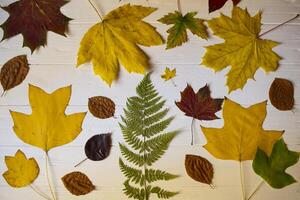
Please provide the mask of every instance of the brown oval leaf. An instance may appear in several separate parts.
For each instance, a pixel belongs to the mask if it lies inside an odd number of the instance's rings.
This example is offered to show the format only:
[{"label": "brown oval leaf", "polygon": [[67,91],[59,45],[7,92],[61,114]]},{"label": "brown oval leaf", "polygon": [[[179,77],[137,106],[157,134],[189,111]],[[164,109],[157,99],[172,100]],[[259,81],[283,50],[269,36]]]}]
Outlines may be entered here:
[{"label": "brown oval leaf", "polygon": [[100,96],[97,96],[89,98],[88,106],[89,110],[92,114],[94,116],[101,119],[105,119],[114,116],[115,110],[115,103],[110,99],[106,97]]},{"label": "brown oval leaf", "polygon": [[192,155],[186,155],[185,161],[185,165],[186,171],[189,176],[196,181],[203,183],[210,184],[212,184],[212,182],[214,171],[212,164],[206,159],[200,156]]},{"label": "brown oval leaf", "polygon": [[87,194],[96,189],[95,188],[95,187],[86,175],[78,171],[77,171],[64,175],[66,176],[62,177],[62,182],[63,180],[64,185],[69,192],[76,196],[83,195]]},{"label": "brown oval leaf", "polygon": [[272,84],[269,91],[269,97],[271,102],[273,106],[279,110],[285,111],[288,110],[292,110],[294,106],[294,87],[291,81],[290,81],[286,79],[279,78],[275,78],[275,79]]},{"label": "brown oval leaf", "polygon": [[111,133],[106,133],[108,134],[100,134],[92,136],[86,143],[85,146],[85,153],[88,159],[95,161],[99,161],[103,160],[108,157],[110,152],[112,140],[111,137]]},{"label": "brown oval leaf", "polygon": [[13,88],[18,85],[21,84],[26,77],[29,71],[29,67],[27,57],[26,55],[21,55],[13,58],[6,62],[3,66],[0,73],[0,80],[4,91],[6,91]]}]

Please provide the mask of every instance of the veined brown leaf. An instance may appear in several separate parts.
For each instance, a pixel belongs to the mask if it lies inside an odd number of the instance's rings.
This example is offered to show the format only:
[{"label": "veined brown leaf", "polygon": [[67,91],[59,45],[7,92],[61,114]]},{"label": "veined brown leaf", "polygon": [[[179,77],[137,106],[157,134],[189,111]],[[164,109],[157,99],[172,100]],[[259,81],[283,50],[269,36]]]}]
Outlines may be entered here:
[{"label": "veined brown leaf", "polygon": [[273,106],[279,110],[285,111],[288,110],[292,110],[294,106],[294,87],[292,82],[286,79],[279,78],[275,78],[275,79],[272,84],[269,91],[269,97],[271,102]]},{"label": "veined brown leaf", "polygon": [[93,116],[97,118],[104,119],[109,118],[114,116],[115,110],[115,103],[109,98],[102,96],[97,96],[89,98],[88,105],[89,110]]},{"label": "veined brown leaf", "polygon": [[74,195],[78,196],[81,195],[85,195],[89,193],[94,190],[95,190],[95,187],[88,177],[84,174],[78,171],[76,171],[65,175],[62,179],[64,185],[67,190]]}]

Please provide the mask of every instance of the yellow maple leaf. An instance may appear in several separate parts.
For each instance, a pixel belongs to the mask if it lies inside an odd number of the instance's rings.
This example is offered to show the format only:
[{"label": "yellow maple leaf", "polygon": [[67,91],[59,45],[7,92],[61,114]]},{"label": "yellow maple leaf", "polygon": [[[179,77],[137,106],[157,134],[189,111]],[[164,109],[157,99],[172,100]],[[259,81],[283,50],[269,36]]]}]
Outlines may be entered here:
[{"label": "yellow maple leaf", "polygon": [[141,49],[137,44],[145,46],[160,45],[164,43],[163,39],[153,26],[141,20],[156,10],[156,8],[137,6],[131,6],[130,4],[126,4],[110,12],[104,17],[103,21],[92,26],[84,36],[80,44],[77,61],[77,67],[84,63],[92,61],[94,73],[102,78],[107,84],[111,85],[113,80],[117,79],[119,71],[119,63],[123,65],[129,73],[134,72],[144,74],[146,69],[149,67],[149,58]]},{"label": "yellow maple leaf", "polygon": [[266,116],[266,101],[253,105],[248,108],[243,107],[237,103],[226,98],[224,102],[223,110],[224,124],[224,128],[207,128],[200,126],[207,140],[207,144],[203,147],[217,158],[227,160],[236,160],[238,161],[253,160],[258,147],[270,155],[274,144],[282,135],[284,131],[264,130],[262,126]]},{"label": "yellow maple leaf", "polygon": [[29,115],[17,112],[11,111],[11,115],[14,123],[14,131],[19,138],[26,143],[42,149],[47,153],[52,148],[66,144],[74,140],[78,136],[82,129],[81,127],[86,113],[78,113],[67,115],[64,113],[69,102],[71,94],[71,86],[61,88],[50,94],[35,86],[29,84],[29,99],[32,110],[32,114]]},{"label": "yellow maple leaf", "polygon": [[18,150],[15,155],[16,156],[5,156],[5,162],[7,166],[8,170],[2,174],[4,178],[11,187],[24,187],[32,183],[38,177],[39,173],[39,167],[35,159],[33,158],[27,159],[24,153],[20,150]]},{"label": "yellow maple leaf", "polygon": [[170,68],[166,67],[163,75],[161,75],[161,79],[162,78],[166,81],[167,81],[175,77],[176,75],[176,68],[175,68],[171,70]]},{"label": "yellow maple leaf", "polygon": [[220,71],[230,65],[232,66],[227,76],[227,85],[230,92],[240,88],[242,89],[246,83],[248,79],[253,79],[256,71],[260,66],[265,72],[275,71],[278,67],[278,63],[281,58],[277,54],[272,51],[272,48],[278,45],[278,43],[270,40],[260,39],[261,23],[261,12],[257,13],[254,17],[251,17],[246,9],[244,10],[238,7],[234,7],[232,11],[232,18],[222,15],[219,17],[208,21],[209,27],[213,30],[214,34],[224,39],[226,42],[206,47],[206,53],[203,58],[202,64],[216,71]]}]

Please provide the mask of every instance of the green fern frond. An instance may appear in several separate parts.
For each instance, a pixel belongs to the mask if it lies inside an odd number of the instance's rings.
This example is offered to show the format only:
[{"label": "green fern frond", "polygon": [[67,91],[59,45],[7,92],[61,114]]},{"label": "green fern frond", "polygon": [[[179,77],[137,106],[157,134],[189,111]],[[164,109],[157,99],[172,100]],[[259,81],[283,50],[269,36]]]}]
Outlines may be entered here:
[{"label": "green fern frond", "polygon": [[[121,153],[128,163],[135,165],[135,168],[124,163],[122,159],[119,160],[119,165],[122,172],[127,179],[124,183],[124,193],[130,198],[141,200],[149,200],[151,194],[156,194],[158,198],[169,198],[177,194],[176,192],[172,192],[156,187],[152,187],[152,183],[156,181],[167,181],[176,178],[177,176],[161,170],[148,168],[150,166],[162,157],[171,142],[178,133],[177,131],[162,133],[169,125],[173,119],[173,117],[167,117],[168,109],[164,108],[165,102],[159,95],[150,79],[150,74],[147,74],[136,89],[137,96],[128,98],[124,109],[124,115],[121,116],[122,121],[119,125],[126,143],[129,147],[119,143]],[[131,184],[135,184],[135,186],[129,185]]]},{"label": "green fern frond", "polygon": [[178,192],[173,192],[162,189],[159,187],[153,187],[150,192],[153,193],[157,194],[157,197],[160,198],[164,199],[168,199],[178,194]]},{"label": "green fern frond", "polygon": [[145,177],[148,183],[152,183],[152,182],[165,180],[166,181],[174,179],[180,176],[176,175],[174,175],[164,171],[151,169],[147,169],[145,172]]}]

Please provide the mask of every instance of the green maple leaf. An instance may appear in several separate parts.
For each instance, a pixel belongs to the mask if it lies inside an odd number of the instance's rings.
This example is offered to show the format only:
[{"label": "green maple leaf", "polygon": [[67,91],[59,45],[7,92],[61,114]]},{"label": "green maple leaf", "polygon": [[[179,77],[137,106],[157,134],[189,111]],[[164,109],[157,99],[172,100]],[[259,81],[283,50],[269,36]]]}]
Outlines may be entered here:
[{"label": "green maple leaf", "polygon": [[254,171],[266,181],[271,187],[279,189],[296,182],[296,181],[291,175],[286,173],[285,170],[289,167],[294,165],[298,162],[299,158],[299,153],[288,150],[287,146],[282,138],[275,143],[270,157],[268,157],[266,153],[260,149],[257,150],[256,156],[253,162],[253,167]]},{"label": "green maple leaf", "polygon": [[167,48],[165,49],[170,49],[176,47],[176,46],[180,46],[188,40],[187,35],[187,29],[191,31],[194,34],[204,39],[207,39],[208,37],[207,27],[204,24],[204,20],[195,17],[197,14],[197,12],[190,12],[186,14],[183,16],[181,12],[175,11],[174,13],[170,13],[158,20],[160,22],[167,25],[173,25],[172,27],[167,30],[168,35],[167,42]]}]

